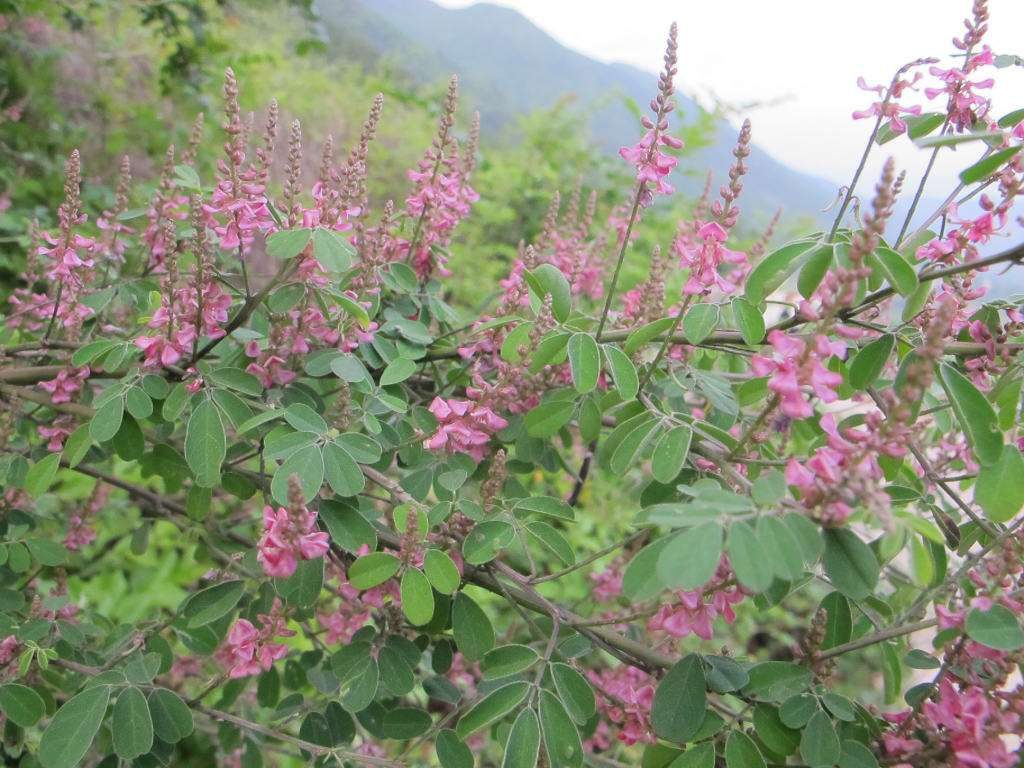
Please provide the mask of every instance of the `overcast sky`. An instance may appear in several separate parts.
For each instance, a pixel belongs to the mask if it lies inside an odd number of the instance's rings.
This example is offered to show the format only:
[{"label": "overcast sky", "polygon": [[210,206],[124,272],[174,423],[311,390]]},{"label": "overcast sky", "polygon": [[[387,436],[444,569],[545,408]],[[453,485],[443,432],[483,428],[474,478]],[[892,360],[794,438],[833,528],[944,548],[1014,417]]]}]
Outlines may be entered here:
[{"label": "overcast sky", "polygon": [[[962,20],[971,10],[969,0],[619,0],[498,0],[497,4],[515,8],[563,44],[596,59],[628,63],[653,72],[660,66],[666,32],[673,19],[679,23],[680,87],[706,102],[710,94],[735,105],[760,102],[766,105],[745,111],[753,121],[755,141],[785,163],[840,184],[849,179],[870,130],[870,120],[852,121],[850,112],[870,105],[872,94],[857,89],[856,78],[862,74],[871,84],[887,82],[897,67],[914,58],[955,53],[950,40],[963,33]],[[1024,0],[990,0],[990,32],[986,39],[995,52],[1024,56]],[[997,70],[994,97],[996,117],[1024,105],[1024,67]],[[971,162],[963,152],[957,156],[944,149],[929,193],[943,196],[959,170]],[[885,146],[912,175],[923,168],[926,154],[903,139]],[[865,179],[873,179],[885,157],[879,152]],[[471,0],[439,0],[444,6],[457,7],[473,4]]]}]

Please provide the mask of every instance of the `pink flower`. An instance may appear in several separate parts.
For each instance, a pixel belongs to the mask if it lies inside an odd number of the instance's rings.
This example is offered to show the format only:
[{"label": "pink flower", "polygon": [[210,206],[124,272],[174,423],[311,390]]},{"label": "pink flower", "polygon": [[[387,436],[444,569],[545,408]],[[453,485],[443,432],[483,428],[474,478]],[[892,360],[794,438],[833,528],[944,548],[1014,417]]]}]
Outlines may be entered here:
[{"label": "pink flower", "polygon": [[647,628],[652,631],[663,631],[675,638],[681,638],[694,634],[706,640],[713,639],[713,620],[720,615],[730,624],[736,619],[732,606],[745,598],[745,592],[739,586],[728,586],[735,580],[727,557],[723,556],[712,579],[699,590],[675,592],[675,602],[663,604],[658,611],[648,622]]},{"label": "pink flower", "polygon": [[486,456],[486,447],[495,433],[508,426],[508,422],[493,412],[489,407],[473,401],[435,397],[428,409],[437,419],[439,423],[436,432],[425,440],[424,445],[428,450],[467,454],[479,463]]},{"label": "pink flower", "polygon": [[[899,79],[891,86],[888,101],[883,98],[875,102],[867,109],[853,112],[853,119],[862,119],[870,117],[881,117],[889,119],[888,127],[893,133],[900,134],[905,133],[908,124],[899,116],[903,114],[920,115],[922,110],[920,106],[905,107],[899,104],[898,100],[902,95],[904,90],[916,90],[913,86],[924,76],[918,71],[911,80]],[[879,85],[873,86],[866,83],[865,78],[861,77],[857,81],[858,87],[866,91],[877,93],[879,97],[884,97],[886,87]]]},{"label": "pink flower", "polygon": [[274,638],[293,636],[294,632],[287,629],[285,620],[281,612],[280,604],[276,599],[269,614],[261,614],[257,617],[262,625],[258,630],[248,619],[238,618],[229,631],[225,643],[217,654],[218,660],[228,668],[230,678],[241,678],[267,671],[273,666],[274,662],[284,657],[288,650],[286,645],[273,642]]},{"label": "pink flower", "polygon": [[813,346],[798,338],[789,336],[778,330],[773,330],[767,337],[775,352],[773,358],[755,354],[751,362],[751,367],[756,376],[770,376],[768,386],[779,398],[782,412],[793,419],[808,418],[815,412],[802,391],[806,387],[825,403],[831,403],[837,399],[836,388],[842,384],[842,376],[823,367],[822,360],[833,355],[842,355],[845,351],[845,345],[822,336],[815,337]]},{"label": "pink flower", "polygon": [[673,186],[667,182],[667,177],[677,164],[677,159],[659,150],[658,146],[665,146],[677,149],[682,147],[682,142],[651,127],[644,135],[638,143],[631,147],[622,147],[619,152],[622,157],[636,168],[636,180],[646,184],[646,194],[641,201],[641,205],[647,208],[653,201],[653,194],[671,195],[675,191]]},{"label": "pink flower", "polygon": [[[720,274],[719,267],[724,263],[739,265],[746,265],[747,258],[744,253],[728,249],[724,245],[729,233],[714,220],[703,223],[697,222],[696,232],[699,242],[695,243],[690,242],[690,238],[677,238],[674,244],[680,259],[680,266],[690,270],[688,279],[682,291],[687,295],[700,295],[709,293],[716,287],[725,294],[730,294],[737,289],[736,281]],[[729,275],[743,275],[747,270],[739,268]]]},{"label": "pink flower", "polygon": [[961,132],[971,129],[978,121],[985,119],[990,107],[990,101],[975,92],[975,89],[991,89],[994,85],[994,79],[990,78],[974,81],[969,79],[970,73],[979,66],[991,63],[991,57],[980,55],[971,59],[965,69],[954,68],[944,69],[935,66],[929,67],[929,73],[940,81],[942,87],[925,87],[924,92],[929,101],[943,95],[947,95],[947,110],[950,123],[955,129]]},{"label": "pink flower", "polygon": [[290,510],[280,506],[277,510],[268,505],[263,509],[264,532],[258,544],[258,560],[267,575],[278,578],[286,578],[295,573],[298,559],[310,560],[321,557],[329,550],[329,535],[325,532],[316,530],[316,513],[303,507],[297,510]]},{"label": "pink flower", "polygon": [[[616,667],[600,670],[587,670],[587,676],[598,692],[607,692],[608,696],[597,696],[598,710],[603,714],[602,723],[606,720],[619,727],[618,740],[628,745],[640,743],[654,743],[656,739],[650,724],[650,713],[655,690],[655,680],[643,671],[629,665],[623,664]],[[606,750],[611,746],[606,729],[599,728],[586,746]]]}]

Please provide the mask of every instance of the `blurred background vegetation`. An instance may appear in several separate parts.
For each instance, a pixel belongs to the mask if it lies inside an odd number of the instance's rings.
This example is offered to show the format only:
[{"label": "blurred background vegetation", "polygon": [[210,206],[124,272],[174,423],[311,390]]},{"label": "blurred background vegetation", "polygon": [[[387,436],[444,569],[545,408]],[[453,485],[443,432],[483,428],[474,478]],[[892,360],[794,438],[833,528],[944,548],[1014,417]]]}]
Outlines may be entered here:
[{"label": "blurred background vegetation", "polygon": [[[257,128],[272,97],[279,100],[284,126],[297,117],[302,123],[306,176],[314,177],[325,136],[332,134],[339,157],[355,139],[375,93],[385,94],[384,118],[370,158],[371,202],[374,212],[389,198],[401,207],[407,192],[405,170],[416,163],[433,134],[448,74],[421,49],[407,54],[397,40],[383,50],[359,31],[373,20],[341,4],[326,21],[310,0],[68,0],[0,0],[0,271],[0,297],[17,284],[28,245],[27,228],[33,220],[48,227],[61,197],[63,160],[74,147],[81,149],[84,169],[83,196],[91,218],[111,202],[121,156],[130,156],[134,180],[132,206],[145,206],[169,143],[183,149],[196,113],[206,113],[205,142],[198,162],[208,182],[219,150],[222,75],[226,66],[233,67],[241,84],[243,109],[254,112]],[[543,108],[529,111],[495,107],[500,119],[484,119],[480,161],[473,183],[482,198],[453,243],[452,299],[467,307],[485,302],[514,257],[517,242],[534,238],[556,189],[566,197],[577,184],[599,191],[598,224],[630,189],[628,170],[602,136],[594,137],[589,119],[611,99],[637,113],[629,97],[610,92],[602,103],[580,104],[570,92]],[[637,279],[646,271],[646,255],[655,241],[667,245],[688,203],[683,195],[648,215],[626,274],[627,282]],[[693,113],[682,132],[689,152],[708,143],[715,126],[712,115]],[[495,105],[494,95],[478,98],[470,71],[458,115],[463,133],[480,101]],[[284,161],[285,148],[280,140],[277,160]]]}]

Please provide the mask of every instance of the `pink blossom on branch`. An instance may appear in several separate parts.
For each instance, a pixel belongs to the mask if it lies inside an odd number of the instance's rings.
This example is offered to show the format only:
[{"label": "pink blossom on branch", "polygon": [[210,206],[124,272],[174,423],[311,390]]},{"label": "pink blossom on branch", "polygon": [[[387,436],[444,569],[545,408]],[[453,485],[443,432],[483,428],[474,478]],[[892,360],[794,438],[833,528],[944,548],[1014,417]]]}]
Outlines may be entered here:
[{"label": "pink blossom on branch", "polygon": [[436,396],[428,408],[439,422],[436,432],[425,441],[424,445],[428,450],[468,454],[477,462],[482,461],[486,454],[486,448],[494,434],[508,426],[508,422],[488,407],[470,400],[450,399],[446,400]]},{"label": "pink blossom on branch", "polygon": [[674,90],[673,80],[677,72],[677,25],[673,23],[670,29],[664,60],[664,67],[659,77],[659,91],[649,105],[655,119],[644,116],[641,122],[646,131],[637,144],[619,149],[620,155],[636,169],[635,177],[639,186],[638,206],[646,208],[653,204],[654,194],[671,195],[675,189],[666,179],[677,164],[676,158],[662,151],[662,147],[678,150],[683,147],[683,141],[667,133],[669,126],[667,116],[674,108],[672,97]]},{"label": "pink blossom on branch", "polygon": [[309,560],[323,557],[329,549],[329,537],[327,533],[316,529],[316,512],[308,510],[303,504],[292,504],[290,508],[265,506],[263,512],[264,531],[258,543],[258,560],[267,575],[276,578],[286,578],[294,574],[299,560]]},{"label": "pink blossom on branch", "polygon": [[811,345],[801,338],[790,336],[779,330],[773,330],[767,337],[774,351],[773,356],[754,355],[751,361],[751,367],[756,376],[769,376],[768,388],[779,398],[782,412],[792,418],[798,419],[812,417],[814,410],[803,392],[806,387],[825,404],[838,400],[836,390],[842,383],[842,376],[827,369],[822,363],[830,357],[845,355],[846,346],[842,342],[831,340],[823,335],[815,336]]}]

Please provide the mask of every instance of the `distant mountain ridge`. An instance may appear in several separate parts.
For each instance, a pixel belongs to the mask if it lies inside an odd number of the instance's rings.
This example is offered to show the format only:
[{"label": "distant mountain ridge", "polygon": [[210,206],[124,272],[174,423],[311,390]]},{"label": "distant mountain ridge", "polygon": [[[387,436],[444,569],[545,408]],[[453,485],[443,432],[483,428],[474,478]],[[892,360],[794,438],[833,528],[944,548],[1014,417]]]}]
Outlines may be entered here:
[{"label": "distant mountain ridge", "polygon": [[[403,70],[418,82],[429,83],[454,72],[459,75],[462,93],[480,110],[485,129],[504,126],[524,112],[550,106],[570,94],[588,111],[590,135],[609,151],[636,141],[642,129],[624,99],[646,106],[656,90],[656,75],[624,64],[604,64],[564,47],[515,10],[483,2],[460,9],[445,8],[427,0],[317,0],[315,8],[325,27],[329,44],[367,46],[368,52],[401,60]],[[801,173],[777,161],[756,145],[748,161],[751,171],[745,181],[745,195],[749,206],[767,215],[781,207],[789,215],[821,218],[821,209],[835,197],[836,185],[818,177]],[[690,192],[700,189],[706,169],[713,171],[716,189],[726,178],[738,129],[723,120],[717,127],[715,141],[686,158],[684,164],[692,174],[676,183]],[[678,111],[688,120],[700,112],[697,104],[681,92],[677,96]],[[661,52],[652,51],[652,61],[657,61]]]}]

